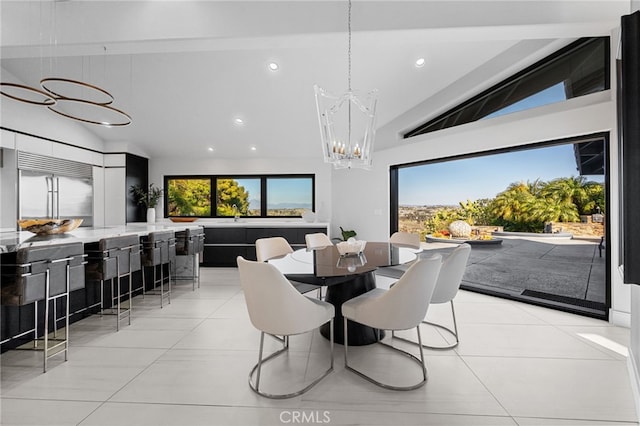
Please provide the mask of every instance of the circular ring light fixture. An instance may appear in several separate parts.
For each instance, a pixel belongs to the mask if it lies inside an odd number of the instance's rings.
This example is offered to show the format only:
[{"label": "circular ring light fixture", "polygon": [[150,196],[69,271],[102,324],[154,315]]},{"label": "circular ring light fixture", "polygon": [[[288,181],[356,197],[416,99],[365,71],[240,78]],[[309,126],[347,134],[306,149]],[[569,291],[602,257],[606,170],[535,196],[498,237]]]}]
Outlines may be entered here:
[{"label": "circular ring light fixture", "polygon": [[[87,83],[71,79],[50,77],[52,78],[45,78],[40,81],[41,87],[47,92],[58,98],[69,99],[84,100],[99,105],[109,105],[114,101],[114,97],[107,91],[97,86]],[[89,97],[85,97],[85,91],[88,91]],[[79,93],[73,93],[74,90]],[[66,92],[69,94],[64,94]]]},{"label": "circular ring light fixture", "polygon": [[[54,106],[56,103],[56,99],[50,94],[41,90],[28,86],[16,83],[2,82],[0,85],[0,93],[5,96],[18,101],[34,105],[47,106]],[[44,99],[31,99],[26,96],[28,94],[43,98]],[[19,95],[9,93],[12,91],[25,92],[25,95]]]},{"label": "circular ring light fixture", "polygon": [[[108,105],[99,104],[89,101],[81,99],[58,98],[55,107],[49,106],[48,109],[62,116],[82,122],[110,127],[116,127],[129,125],[132,121],[131,117],[124,112]],[[64,108],[62,110],[58,109],[60,107]]]}]

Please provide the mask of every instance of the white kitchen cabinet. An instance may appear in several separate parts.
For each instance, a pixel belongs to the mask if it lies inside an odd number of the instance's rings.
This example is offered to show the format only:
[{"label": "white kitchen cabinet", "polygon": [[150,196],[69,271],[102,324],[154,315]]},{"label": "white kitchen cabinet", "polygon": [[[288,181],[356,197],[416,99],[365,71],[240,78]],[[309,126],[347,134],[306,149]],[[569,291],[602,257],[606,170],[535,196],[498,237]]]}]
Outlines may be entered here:
[{"label": "white kitchen cabinet", "polygon": [[39,154],[49,156],[53,156],[53,142],[40,138],[30,136],[18,133],[16,133],[15,136],[16,150]]},{"label": "white kitchen cabinet", "polygon": [[13,132],[2,129],[0,129],[0,147],[3,148],[11,149],[15,149],[15,133]]},{"label": "white kitchen cabinet", "polygon": [[104,226],[125,225],[126,221],[126,202],[127,198],[126,187],[126,167],[106,167],[104,170]]},{"label": "white kitchen cabinet", "polygon": [[94,160],[94,156],[92,151],[85,149],[54,142],[52,146],[52,153],[54,157],[59,158],[63,158],[68,160],[80,162],[82,163],[95,165]]}]

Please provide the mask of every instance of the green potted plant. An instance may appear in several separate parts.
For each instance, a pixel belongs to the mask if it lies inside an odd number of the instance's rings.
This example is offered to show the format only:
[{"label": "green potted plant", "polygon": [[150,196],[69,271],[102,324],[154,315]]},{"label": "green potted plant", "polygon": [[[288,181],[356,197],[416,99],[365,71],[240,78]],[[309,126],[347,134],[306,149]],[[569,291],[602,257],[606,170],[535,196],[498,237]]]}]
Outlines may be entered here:
[{"label": "green potted plant", "polygon": [[148,187],[148,189],[138,184],[131,186],[130,191],[136,200],[137,203],[143,205],[147,210],[147,223],[155,223],[156,219],[156,213],[155,208],[163,194],[162,188],[156,187],[152,182]]},{"label": "green potted plant", "polygon": [[343,240],[343,241],[347,241],[349,238],[353,237],[355,238],[357,234],[356,231],[352,230],[344,230],[341,226],[340,228],[341,232]]}]

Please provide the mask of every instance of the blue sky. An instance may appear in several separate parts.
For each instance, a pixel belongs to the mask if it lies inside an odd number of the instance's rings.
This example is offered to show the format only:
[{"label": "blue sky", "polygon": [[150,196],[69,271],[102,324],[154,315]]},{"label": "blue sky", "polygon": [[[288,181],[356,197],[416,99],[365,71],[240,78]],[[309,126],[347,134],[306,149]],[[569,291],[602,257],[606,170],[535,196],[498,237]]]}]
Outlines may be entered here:
[{"label": "blue sky", "polygon": [[[524,150],[514,152],[450,161],[400,169],[399,174],[399,205],[457,205],[461,201],[493,198],[513,182],[541,180],[546,181],[561,177],[578,176],[578,172],[572,144]],[[482,118],[486,119],[566,100],[563,81],[553,86]],[[603,182],[604,176],[584,176],[589,180]]]},{"label": "blue sky", "polygon": [[[505,189],[511,182],[542,180],[546,181],[560,177],[578,176],[572,143],[563,145],[457,160],[399,169],[399,205],[456,205],[461,201],[492,198]],[[604,176],[586,176],[587,179],[602,182]]]},{"label": "blue sky", "polygon": [[268,208],[275,206],[284,206],[288,205],[294,207],[298,207],[303,206],[307,208],[311,208],[312,188],[312,180],[308,178],[289,178],[285,179],[267,179]]},{"label": "blue sky", "polygon": [[564,89],[564,82],[562,82],[534,94],[513,104],[499,110],[482,118],[483,120],[503,115],[549,104],[566,100],[566,97]]}]

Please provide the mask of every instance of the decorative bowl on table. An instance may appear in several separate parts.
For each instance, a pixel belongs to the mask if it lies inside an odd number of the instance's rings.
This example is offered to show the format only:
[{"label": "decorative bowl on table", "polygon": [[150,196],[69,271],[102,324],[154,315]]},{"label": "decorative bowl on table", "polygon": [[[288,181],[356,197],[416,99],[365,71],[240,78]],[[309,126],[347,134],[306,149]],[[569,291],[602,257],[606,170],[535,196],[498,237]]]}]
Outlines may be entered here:
[{"label": "decorative bowl on table", "polygon": [[18,220],[18,224],[21,229],[40,235],[49,235],[60,234],[72,231],[79,227],[82,223],[84,219],[59,219],[47,218],[45,219],[28,219]]},{"label": "decorative bowl on table", "polygon": [[362,253],[358,253],[360,254],[345,256],[341,256],[338,260],[336,266],[337,268],[341,268],[346,269],[350,272],[355,272],[358,267],[364,266],[367,262],[366,256]]},{"label": "decorative bowl on table", "polygon": [[357,255],[363,252],[366,245],[366,241],[362,240],[355,240],[354,238],[350,238],[346,241],[343,241],[336,244],[336,248],[341,256],[350,256]]},{"label": "decorative bowl on table", "polygon": [[193,222],[197,220],[199,218],[195,217],[172,217],[168,218],[173,222],[176,223],[180,223]]}]

